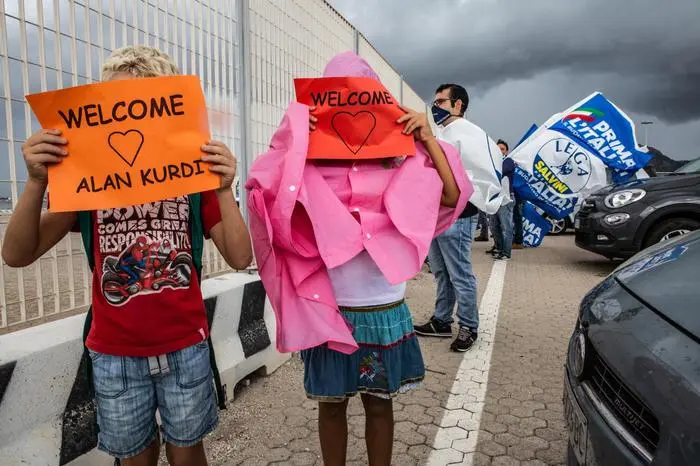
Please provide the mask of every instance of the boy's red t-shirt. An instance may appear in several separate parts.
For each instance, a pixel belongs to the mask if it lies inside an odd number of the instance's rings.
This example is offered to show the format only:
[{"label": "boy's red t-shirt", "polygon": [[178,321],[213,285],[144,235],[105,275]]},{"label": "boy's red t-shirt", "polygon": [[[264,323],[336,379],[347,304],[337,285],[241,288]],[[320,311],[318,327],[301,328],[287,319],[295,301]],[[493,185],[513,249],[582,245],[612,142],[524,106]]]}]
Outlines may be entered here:
[{"label": "boy's red t-shirt", "polygon": [[[96,352],[113,355],[141,357],[154,356],[179,350],[205,340],[209,332],[206,313],[199,283],[192,259],[189,225],[189,201],[187,195],[176,198],[130,207],[96,211],[93,216],[93,246],[95,263],[92,291],[93,319],[86,346]],[[218,198],[213,190],[201,194],[201,215],[205,236],[221,221]]]}]

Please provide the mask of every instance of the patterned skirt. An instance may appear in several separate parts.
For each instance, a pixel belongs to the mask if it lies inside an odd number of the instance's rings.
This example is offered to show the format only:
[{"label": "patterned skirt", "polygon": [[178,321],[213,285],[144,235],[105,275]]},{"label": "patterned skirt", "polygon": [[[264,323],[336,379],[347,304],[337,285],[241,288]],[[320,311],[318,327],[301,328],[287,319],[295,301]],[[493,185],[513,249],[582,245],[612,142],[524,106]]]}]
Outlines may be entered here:
[{"label": "patterned skirt", "polygon": [[411,314],[403,300],[396,303],[381,306],[356,308],[340,308],[341,312],[353,329],[353,336],[360,347],[355,353],[348,355],[329,349],[324,345],[302,351],[301,356],[305,366],[304,383],[308,398],[328,402],[341,402],[359,393],[369,394],[388,399],[420,385],[424,378],[425,370],[422,355],[414,330]]}]

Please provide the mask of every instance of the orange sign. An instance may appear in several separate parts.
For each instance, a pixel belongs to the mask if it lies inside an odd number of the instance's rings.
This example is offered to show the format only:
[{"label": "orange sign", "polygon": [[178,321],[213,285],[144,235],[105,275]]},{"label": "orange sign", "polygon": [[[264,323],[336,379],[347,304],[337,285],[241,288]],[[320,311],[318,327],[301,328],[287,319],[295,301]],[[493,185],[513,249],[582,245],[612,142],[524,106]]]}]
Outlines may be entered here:
[{"label": "orange sign", "polygon": [[119,80],[30,95],[26,97],[43,128],[60,129],[68,141],[67,150],[69,154],[61,163],[49,167],[49,184],[52,211],[74,211],[103,209],[136,205],[217,188],[220,182],[218,175],[211,173],[201,158],[201,146],[210,139],[207,111],[199,80],[196,76],[177,76],[127,80]]},{"label": "orange sign", "polygon": [[404,114],[395,98],[384,87],[380,82],[370,78],[336,78],[294,79],[298,102],[311,106],[317,106],[314,115],[318,118],[317,129],[311,133],[307,158],[312,159],[363,159],[384,158],[411,155],[415,155],[415,145],[412,135],[402,135],[403,125],[396,124],[396,120]]}]

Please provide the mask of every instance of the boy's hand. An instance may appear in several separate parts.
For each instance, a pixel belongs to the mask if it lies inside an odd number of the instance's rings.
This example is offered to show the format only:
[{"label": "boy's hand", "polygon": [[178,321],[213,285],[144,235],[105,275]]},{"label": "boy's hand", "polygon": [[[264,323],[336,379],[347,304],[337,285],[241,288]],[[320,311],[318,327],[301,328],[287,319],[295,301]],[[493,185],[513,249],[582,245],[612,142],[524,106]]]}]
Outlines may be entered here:
[{"label": "boy's hand", "polygon": [[425,113],[420,113],[407,108],[401,107],[406,113],[397,120],[398,124],[406,123],[402,133],[407,135],[413,133],[415,139],[421,142],[425,142],[434,137]]},{"label": "boy's hand", "polygon": [[22,146],[22,151],[28,171],[29,180],[33,180],[45,185],[48,181],[48,173],[47,164],[59,164],[68,153],[64,146],[69,142],[61,136],[61,131],[57,130],[45,129],[33,134]]},{"label": "boy's hand", "polygon": [[226,145],[221,142],[213,140],[202,146],[203,155],[202,160],[210,165],[209,170],[220,175],[221,179],[220,191],[230,190],[236,174],[237,160]]},{"label": "boy's hand", "polygon": [[310,131],[312,131],[316,129],[316,124],[318,120],[314,115],[313,117],[312,112],[316,110],[316,106],[310,106],[309,109],[310,114],[309,115],[309,127]]}]

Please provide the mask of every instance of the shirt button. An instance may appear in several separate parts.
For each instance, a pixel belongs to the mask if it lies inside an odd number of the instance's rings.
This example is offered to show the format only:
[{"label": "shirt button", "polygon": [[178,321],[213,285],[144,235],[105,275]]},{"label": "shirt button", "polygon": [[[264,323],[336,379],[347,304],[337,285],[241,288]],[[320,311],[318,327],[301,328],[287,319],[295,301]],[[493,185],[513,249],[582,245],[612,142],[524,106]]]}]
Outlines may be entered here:
[{"label": "shirt button", "polygon": [[356,207],[352,210],[355,212],[360,212],[360,209],[357,207]]},{"label": "shirt button", "polygon": [[355,173],[356,172],[358,171],[358,168],[355,166],[353,166],[352,169]]},{"label": "shirt button", "polygon": [[292,185],[289,188],[290,191],[293,192],[296,190],[296,186]]},{"label": "shirt button", "polygon": [[366,236],[367,239],[370,239],[371,238],[371,234],[367,233]]},{"label": "shirt button", "polygon": [[317,294],[314,294],[313,297],[313,298],[317,300],[321,297]]}]

